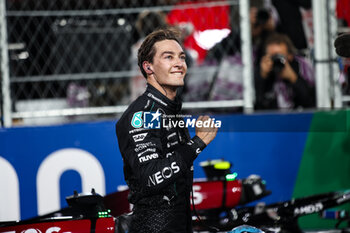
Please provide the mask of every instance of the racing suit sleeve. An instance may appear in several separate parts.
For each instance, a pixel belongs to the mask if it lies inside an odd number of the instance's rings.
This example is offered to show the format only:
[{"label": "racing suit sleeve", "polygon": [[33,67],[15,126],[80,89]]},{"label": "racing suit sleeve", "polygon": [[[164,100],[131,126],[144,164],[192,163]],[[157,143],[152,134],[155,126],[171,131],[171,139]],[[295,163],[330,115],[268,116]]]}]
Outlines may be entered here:
[{"label": "racing suit sleeve", "polygon": [[194,136],[191,140],[183,144],[179,144],[171,151],[166,154],[163,148],[161,130],[159,129],[141,129],[140,131],[134,132],[130,124],[123,124],[121,121],[121,124],[117,124],[117,134],[119,146],[124,162],[131,168],[133,175],[138,181],[140,188],[144,194],[151,194],[156,193],[175,181],[180,176],[186,174],[186,170],[192,166],[194,160],[198,155],[207,145],[197,136]]}]

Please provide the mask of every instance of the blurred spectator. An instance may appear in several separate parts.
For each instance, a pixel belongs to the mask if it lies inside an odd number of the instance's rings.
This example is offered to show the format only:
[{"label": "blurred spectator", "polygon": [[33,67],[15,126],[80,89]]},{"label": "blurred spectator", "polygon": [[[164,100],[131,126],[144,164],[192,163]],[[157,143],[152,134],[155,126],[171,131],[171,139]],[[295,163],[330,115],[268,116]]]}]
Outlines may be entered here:
[{"label": "blurred spectator", "polygon": [[334,43],[335,48],[337,53],[340,57],[338,59],[340,74],[339,81],[341,85],[342,89],[342,95],[350,95],[350,35],[349,31],[350,23],[350,0],[337,0],[336,5],[336,14],[338,21],[338,35]]},{"label": "blurred spectator", "polygon": [[76,82],[70,82],[67,89],[67,102],[70,108],[71,107],[88,107],[89,105],[89,99],[91,95],[90,94],[86,85],[79,84]]},{"label": "blurred spectator", "polygon": [[339,35],[338,35],[334,43],[335,50],[338,56],[339,56],[338,61],[340,71],[339,82],[342,88],[342,94],[345,95],[349,95],[350,93],[350,33],[344,33]]},{"label": "blurred spectator", "polygon": [[138,50],[144,39],[147,35],[153,31],[158,28],[163,28],[167,26],[165,15],[161,12],[157,12],[145,11],[138,15],[135,27],[139,38],[137,42],[132,45],[131,52],[131,70],[137,72],[137,75],[133,76],[130,81],[129,86],[131,95],[130,103],[143,93],[146,87],[146,80],[139,69],[137,62],[137,56]]},{"label": "blurred spectator", "polygon": [[276,33],[267,38],[264,48],[265,53],[261,60],[257,65],[255,71],[255,88],[256,98],[255,109],[284,109],[309,108],[315,106],[314,72],[310,63],[304,58],[296,55],[296,50],[288,36]]},{"label": "blurred spectator", "polygon": [[312,0],[272,0],[272,3],[276,10],[278,14],[279,22],[277,26],[277,31],[281,33],[286,34],[292,41],[295,47],[299,50],[303,50],[308,48],[308,45],[303,24],[302,20],[302,16],[300,8],[309,9],[312,7]]},{"label": "blurred spectator", "polygon": [[[243,99],[243,82],[242,77],[243,67],[241,59],[241,45],[240,32],[234,26],[229,35],[211,49],[209,51],[204,62],[200,67],[203,68],[200,73],[190,75],[187,81],[188,91],[185,96],[185,100],[190,101],[217,100],[239,100]],[[252,36],[253,46],[253,54],[254,59],[259,59],[262,55],[262,44],[264,44],[265,39],[275,28],[275,23],[269,10],[264,8],[258,8],[254,6],[250,8],[250,16]],[[203,73],[202,71],[206,69]]]}]

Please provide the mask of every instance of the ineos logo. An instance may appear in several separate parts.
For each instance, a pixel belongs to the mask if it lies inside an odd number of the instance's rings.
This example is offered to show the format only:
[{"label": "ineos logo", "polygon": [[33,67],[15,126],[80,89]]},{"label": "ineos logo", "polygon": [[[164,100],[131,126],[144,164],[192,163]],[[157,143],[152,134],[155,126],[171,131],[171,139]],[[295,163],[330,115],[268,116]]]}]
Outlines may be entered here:
[{"label": "ineos logo", "polygon": [[164,180],[169,178],[173,176],[171,175],[178,173],[180,170],[179,166],[175,163],[177,162],[173,162],[170,167],[165,167],[161,170],[163,171],[159,171],[150,176],[149,177],[149,186],[154,185],[156,185],[162,183]]}]

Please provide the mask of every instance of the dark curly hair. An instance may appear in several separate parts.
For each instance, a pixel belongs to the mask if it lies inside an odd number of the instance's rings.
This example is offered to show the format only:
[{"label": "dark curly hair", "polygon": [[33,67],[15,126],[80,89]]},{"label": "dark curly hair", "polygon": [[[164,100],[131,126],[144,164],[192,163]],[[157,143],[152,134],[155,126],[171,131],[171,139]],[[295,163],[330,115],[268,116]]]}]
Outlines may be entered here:
[{"label": "dark curly hair", "polygon": [[285,44],[287,47],[289,53],[293,55],[296,55],[297,53],[297,51],[293,43],[289,37],[287,35],[279,33],[272,33],[272,34],[268,36],[265,42],[264,48],[266,53],[266,47],[267,49],[268,45],[275,44]]}]

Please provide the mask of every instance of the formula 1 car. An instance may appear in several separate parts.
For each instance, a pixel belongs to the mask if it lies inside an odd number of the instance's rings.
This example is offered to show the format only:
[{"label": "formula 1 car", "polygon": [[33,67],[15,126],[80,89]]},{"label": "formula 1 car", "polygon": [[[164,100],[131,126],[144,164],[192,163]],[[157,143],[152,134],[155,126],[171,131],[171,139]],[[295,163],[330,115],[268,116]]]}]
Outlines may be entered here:
[{"label": "formula 1 car", "polygon": [[[230,172],[231,164],[225,161],[216,160],[201,163],[207,177],[206,179],[196,180],[193,185],[192,205],[193,215],[193,227],[195,232],[207,231],[212,232],[257,232],[241,226],[247,225],[261,229],[265,232],[297,233],[302,232],[298,225],[297,219],[302,216],[314,213],[320,213],[329,208],[350,202],[350,191],[340,192],[333,192],[310,196],[272,204],[264,206],[258,205],[250,207],[238,207],[244,204],[261,199],[272,192],[266,190],[265,183],[259,176],[254,175],[242,180],[236,179],[237,174]],[[27,220],[15,222],[0,222],[0,233],[69,233],[122,233],[127,232],[129,223],[132,217],[130,205],[127,200],[128,188],[102,197],[93,190],[87,194],[80,194],[76,193],[66,198],[68,207],[52,213]],[[346,216],[345,220],[350,221],[350,217]]]},{"label": "formula 1 car", "polygon": [[[266,205],[260,203],[250,207],[240,207],[246,204],[260,199],[270,194],[272,191],[267,190],[264,182],[258,175],[252,175],[242,180],[236,179],[237,174],[231,172],[231,163],[220,160],[213,160],[200,163],[206,174],[206,179],[199,180],[195,180],[193,184],[192,200],[193,222],[194,231],[228,231],[235,227],[247,224],[264,230],[268,232],[298,233],[302,232],[298,224],[299,217],[315,213],[321,213],[329,208],[341,205],[350,201],[350,191],[341,191],[319,194]],[[131,207],[127,200],[128,189],[105,196],[105,203],[115,216],[131,212]]]},{"label": "formula 1 car", "polygon": [[103,197],[96,193],[93,189],[91,193],[83,194],[74,193],[74,195],[66,198],[69,207],[60,210],[49,214],[26,220],[9,222],[0,222],[0,233],[15,233],[69,233],[115,233],[116,219],[110,215],[107,209],[103,205]]},{"label": "formula 1 car", "polygon": [[[240,189],[240,192],[234,192],[234,188],[231,190],[231,179],[237,175],[230,172],[231,163],[218,160],[219,161],[209,161],[201,164],[207,176],[207,182],[214,180],[219,180],[224,188],[221,189],[227,194],[222,194],[222,205],[210,205],[206,203],[207,208],[203,208],[195,206],[199,215],[193,223],[195,229],[199,231],[219,229],[221,231],[227,231],[235,227],[240,226],[245,224],[259,228],[266,232],[297,233],[303,232],[298,225],[298,218],[309,214],[320,213],[323,218],[339,219],[335,227],[337,228],[340,222],[344,221],[348,221],[348,228],[350,224],[349,214],[344,211],[334,211],[328,209],[350,202],[350,191],[338,191],[319,194],[266,205],[260,202],[254,206],[246,207],[241,207],[242,205],[262,198],[271,193],[271,191],[266,190],[265,183],[258,175],[252,175],[245,179],[235,181],[241,185],[237,184],[236,189]],[[229,201],[233,192],[238,201],[234,203]],[[341,233],[350,232],[350,228],[342,229]],[[205,196],[207,190],[203,190],[205,193],[201,196]]]}]

